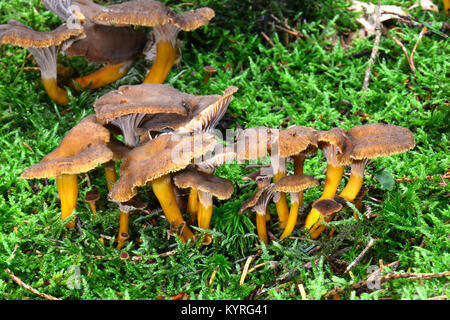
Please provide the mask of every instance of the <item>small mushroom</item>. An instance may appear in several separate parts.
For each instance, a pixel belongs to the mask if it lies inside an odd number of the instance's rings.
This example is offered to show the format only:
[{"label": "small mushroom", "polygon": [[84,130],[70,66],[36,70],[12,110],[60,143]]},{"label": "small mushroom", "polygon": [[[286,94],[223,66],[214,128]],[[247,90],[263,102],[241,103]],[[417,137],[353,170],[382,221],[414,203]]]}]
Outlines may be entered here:
[{"label": "small mushroom", "polygon": [[[171,179],[171,174],[187,167],[193,159],[200,157],[204,154],[213,150],[217,142],[216,137],[206,133],[194,135],[179,135],[175,134],[163,134],[131,150],[123,161],[119,172],[120,177],[114,185],[108,196],[110,200],[118,202],[123,202],[127,201],[137,194],[137,187],[151,183],[153,191],[158,200],[170,224],[174,224],[175,227],[186,224],[178,207],[175,195],[173,191]],[[185,241],[194,237],[192,232],[186,225],[183,229],[182,238]]]},{"label": "small mushroom", "polygon": [[319,181],[315,178],[311,176],[305,175],[290,175],[282,178],[277,182],[276,182],[272,188],[273,192],[279,192],[290,193],[291,205],[288,219],[285,227],[280,239],[283,239],[291,234],[296,224],[298,215],[299,205],[299,193],[309,188],[314,187],[319,185]]},{"label": "small mushroom", "polygon": [[[320,199],[331,198],[334,196],[338,188],[344,172],[345,166],[351,163],[350,155],[353,145],[347,131],[341,128],[334,128],[327,131],[317,131],[318,145],[327,161],[327,169],[324,188]],[[322,224],[323,218],[317,210],[311,209],[305,220],[305,228],[309,230],[312,238],[314,239],[316,235],[315,230],[323,230],[324,228]]]},{"label": "small mushroom", "polygon": [[204,69],[205,73],[206,72],[203,82],[205,84],[207,83],[213,73],[217,72],[217,69],[215,67],[211,66],[205,66]]},{"label": "small mushroom", "polygon": [[270,183],[272,176],[261,175],[256,178],[256,180],[258,187],[255,193],[241,205],[239,212],[240,215],[245,211],[251,208],[256,212],[256,225],[258,237],[265,243],[268,243],[267,227],[266,226],[267,221],[266,217],[267,213],[267,206],[273,195],[273,184]]},{"label": "small mushroom", "polygon": [[339,196],[349,201],[353,201],[359,192],[363,184],[364,173],[366,165],[369,159],[372,159],[406,152],[415,147],[415,140],[413,135],[409,129],[403,127],[390,124],[375,123],[373,124],[355,126],[348,132],[353,142],[354,146],[350,156],[352,160],[350,177],[345,187]]},{"label": "small mushroom", "polygon": [[148,205],[141,201],[136,197],[131,198],[128,202],[118,203],[120,212],[119,224],[118,241],[117,247],[118,249],[122,248],[125,242],[129,237],[129,215],[134,211],[138,210],[142,210]]},{"label": "small mushroom", "polygon": [[165,80],[177,58],[177,36],[180,31],[191,31],[199,27],[206,25],[214,16],[214,11],[209,8],[201,8],[178,14],[160,2],[151,0],[139,0],[137,1],[131,1],[106,7],[103,11],[99,13],[93,18],[95,23],[112,23],[122,25],[135,25],[140,26],[153,27],[153,33],[156,45],[156,56],[152,66],[143,83],[163,83]]},{"label": "small mushroom", "polygon": [[58,86],[57,81],[57,57],[62,45],[66,42],[83,35],[83,29],[69,28],[65,23],[53,30],[46,32],[39,32],[34,30],[15,20],[11,20],[6,24],[0,25],[0,44],[9,44],[27,49],[34,57],[40,69],[42,83],[49,97],[58,104],[66,105],[70,102],[66,91]]},{"label": "small mushroom", "polygon": [[86,193],[84,200],[84,201],[88,203],[91,209],[91,212],[95,215],[96,211],[97,213],[96,204],[95,204],[100,198],[100,193],[95,187],[87,192]]},{"label": "small mushroom", "polygon": [[[95,116],[88,116],[81,121],[67,133],[57,148],[43,158],[41,162],[28,168],[19,176],[24,179],[39,179],[43,178],[56,177],[56,182],[61,205],[61,219],[63,220],[71,215],[76,206],[78,190],[77,174],[87,172],[112,159],[113,155],[111,151],[106,145],[109,141],[110,135],[109,131],[101,125],[95,121]],[[75,220],[65,225],[69,228],[75,227]]]},{"label": "small mushroom", "polygon": [[328,198],[326,199],[319,199],[314,202],[312,206],[315,210],[316,210],[324,217],[330,217],[341,210],[344,206],[338,202],[333,198]]},{"label": "small mushroom", "polygon": [[[305,158],[313,155],[316,153],[318,146],[317,135],[317,131],[312,128],[301,126],[293,126],[279,132],[278,143],[279,155],[279,159],[286,159],[291,156],[294,160],[294,175],[303,175],[303,167]],[[288,207],[286,202],[286,198],[282,192],[277,203],[279,210],[287,210]],[[298,206],[301,206],[303,202],[303,192],[301,191],[298,195]],[[279,172],[274,181],[275,182],[283,176],[283,172]],[[286,217],[286,212],[282,212],[278,216]],[[280,226],[283,228],[287,222],[283,221]]]},{"label": "small mushroom", "polygon": [[[213,196],[216,197],[220,200],[225,200],[231,197],[234,190],[233,184],[230,180],[215,176],[205,173],[192,170],[186,170],[174,176],[174,182],[177,187],[182,188],[195,188],[198,192],[199,201],[198,212],[198,226],[203,229],[209,229],[213,208]],[[210,244],[210,239],[207,239],[206,244]]]}]

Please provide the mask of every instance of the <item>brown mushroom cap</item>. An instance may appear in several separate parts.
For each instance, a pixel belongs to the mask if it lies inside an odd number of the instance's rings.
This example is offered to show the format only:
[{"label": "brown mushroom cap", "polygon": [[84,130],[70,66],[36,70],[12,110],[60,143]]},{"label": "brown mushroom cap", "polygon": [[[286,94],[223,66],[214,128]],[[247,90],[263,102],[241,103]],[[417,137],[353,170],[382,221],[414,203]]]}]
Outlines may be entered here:
[{"label": "brown mushroom cap", "polygon": [[317,131],[313,128],[301,126],[293,126],[284,130],[280,131],[279,136],[279,151],[281,157],[288,157],[303,153],[307,156],[314,154],[317,150],[318,146]]},{"label": "brown mushroom cap", "polygon": [[268,151],[270,151],[271,146],[274,136],[278,136],[278,131],[279,130],[261,126],[260,127],[256,127],[244,129],[241,133],[238,134],[237,140],[238,140],[235,144],[236,151],[239,160],[254,160],[262,158],[268,155]]},{"label": "brown mushroom cap", "polygon": [[234,189],[232,181],[227,179],[208,174],[202,172],[198,172],[193,170],[186,170],[182,172],[177,174],[172,178],[176,186],[183,189],[190,188],[195,188],[199,191],[206,192],[216,197],[220,200],[225,200],[230,198],[233,193]]},{"label": "brown mushroom cap", "polygon": [[79,29],[69,28],[64,24],[51,31],[43,32],[36,31],[15,20],[11,20],[6,24],[0,25],[0,44],[7,44],[7,43],[24,48],[45,48],[53,46],[58,46],[65,41],[83,34],[83,28]]},{"label": "brown mushroom cap", "polygon": [[76,174],[89,171],[101,164],[110,161],[113,156],[113,152],[105,145],[109,142],[110,136],[109,131],[100,124],[92,121],[93,117],[89,116],[81,121],[67,133],[57,148],[43,158],[41,162],[30,167],[22,173],[21,178],[27,179],[55,177],[64,174]]},{"label": "brown mushroom cap", "polygon": [[98,23],[105,22],[123,25],[137,25],[151,27],[159,25],[172,24],[185,31],[190,31],[206,24],[214,17],[214,11],[209,8],[201,8],[178,14],[159,1],[147,0],[137,0],[135,1],[128,1],[120,4],[110,5],[93,17],[93,20]]},{"label": "brown mushroom cap", "polygon": [[347,165],[351,164],[351,160],[350,156],[353,146],[352,141],[348,134],[346,130],[342,128],[334,128],[327,131],[317,131],[318,144],[319,148],[323,151],[331,147],[330,158],[329,160],[336,161],[340,165]]},{"label": "brown mushroom cap", "polygon": [[261,197],[265,195],[266,190],[268,190],[271,185],[272,184],[269,183],[262,185],[256,190],[252,196],[243,202],[240,209],[239,210],[238,214],[241,214],[248,209],[249,209],[257,205]]},{"label": "brown mushroom cap", "polygon": [[146,84],[121,86],[116,90],[109,92],[98,99],[94,104],[95,111],[98,119],[102,121],[108,122],[113,119],[126,115],[137,113],[145,114],[174,113],[185,117],[196,101],[195,96],[178,91],[170,86],[161,84],[148,83]]},{"label": "brown mushroom cap", "polygon": [[94,202],[99,200],[100,198],[100,193],[97,189],[93,189],[87,192],[86,193],[84,200],[87,202]]},{"label": "brown mushroom cap", "polygon": [[172,134],[164,134],[137,147],[132,150],[123,161],[120,170],[120,179],[117,181],[109,194],[110,199],[117,202],[124,202],[128,200],[136,194],[136,188],[145,185],[153,180],[171,173],[179,171],[185,168],[191,163],[192,159],[200,157],[204,154],[213,150],[217,142],[216,137],[210,134],[203,133],[191,136]]},{"label": "brown mushroom cap", "polygon": [[122,161],[132,149],[124,144],[124,143],[112,137],[111,137],[110,141],[107,143],[107,147],[113,152],[113,156],[112,160],[117,161]]},{"label": "brown mushroom cap", "polygon": [[312,176],[304,175],[288,175],[290,176],[285,176],[275,183],[274,182],[273,191],[276,192],[286,192],[284,193],[293,192],[300,192],[312,187],[318,186],[320,181]]},{"label": "brown mushroom cap", "polygon": [[172,21],[172,23],[184,31],[191,31],[196,29],[209,23],[209,21],[216,15],[213,9],[205,7],[193,10],[178,14],[170,10],[170,14]]},{"label": "brown mushroom cap", "polygon": [[147,207],[148,204],[147,203],[140,200],[136,197],[134,197],[129,200],[125,202],[119,203],[119,207],[121,212],[126,213],[131,213],[132,211],[143,210]]},{"label": "brown mushroom cap", "polygon": [[349,134],[352,140],[354,145],[351,158],[355,160],[371,159],[373,158],[387,156],[400,153],[403,153],[411,149],[415,146],[415,140],[413,135],[409,129],[403,127],[390,124],[374,123],[375,124],[361,125],[356,126],[349,130]]},{"label": "brown mushroom cap", "polygon": [[329,216],[335,213],[340,211],[343,207],[342,204],[339,203],[333,199],[325,198],[327,199],[319,199],[314,202],[312,206],[312,208],[316,210],[323,216]]}]

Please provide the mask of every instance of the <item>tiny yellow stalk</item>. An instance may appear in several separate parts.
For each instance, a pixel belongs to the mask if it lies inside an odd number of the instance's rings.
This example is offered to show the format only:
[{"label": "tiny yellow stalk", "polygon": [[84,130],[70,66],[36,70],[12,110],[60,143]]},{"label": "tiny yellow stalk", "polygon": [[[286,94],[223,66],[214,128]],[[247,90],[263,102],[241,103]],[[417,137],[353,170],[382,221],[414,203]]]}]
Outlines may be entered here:
[{"label": "tiny yellow stalk", "polygon": [[176,58],[177,51],[170,40],[162,40],[157,43],[157,51],[155,60],[143,83],[163,83],[167,77],[175,62]]},{"label": "tiny yellow stalk", "polygon": [[48,95],[52,100],[61,105],[67,105],[69,102],[69,98],[67,93],[66,90],[62,89],[63,88],[58,87],[56,78],[42,78],[42,82],[45,89]]},{"label": "tiny yellow stalk", "polygon": [[[132,64],[132,61],[127,61],[117,64],[109,64],[98,70],[86,76],[78,78],[74,80],[79,86],[83,88],[96,89],[116,81],[120,79],[127,74]],[[77,89],[77,85],[73,85],[74,88]]]},{"label": "tiny yellow stalk", "polygon": [[153,191],[155,195],[158,199],[165,215],[171,225],[173,224],[176,227],[184,223],[181,239],[185,242],[190,239],[192,239],[194,235],[187,225],[183,218],[177,203],[175,195],[173,191],[172,184],[169,176],[165,175],[152,181],[151,183]]},{"label": "tiny yellow stalk", "polygon": [[[61,207],[61,219],[63,220],[70,216],[75,208],[76,210],[76,205],[78,194],[78,180],[76,174],[62,174],[64,175],[57,176],[56,179],[57,188],[60,199]],[[66,228],[75,228],[75,220],[74,220],[66,224]]]}]

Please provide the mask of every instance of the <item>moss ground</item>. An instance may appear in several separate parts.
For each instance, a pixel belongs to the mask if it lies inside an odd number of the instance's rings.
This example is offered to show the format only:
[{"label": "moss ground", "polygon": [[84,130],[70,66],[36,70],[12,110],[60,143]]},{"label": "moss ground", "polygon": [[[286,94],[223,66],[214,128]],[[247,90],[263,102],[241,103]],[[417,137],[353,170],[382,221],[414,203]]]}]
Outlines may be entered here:
[{"label": "moss ground", "polygon": [[[368,91],[360,91],[369,55],[357,55],[372,48],[373,37],[355,41],[347,48],[332,43],[332,34],[346,34],[358,28],[354,15],[348,12],[346,1],[298,1],[285,6],[283,1],[234,1],[202,0],[193,2],[196,7],[208,6],[216,10],[216,16],[210,25],[195,32],[182,34],[183,61],[170,73],[167,83],[180,90],[195,94],[217,94],[232,84],[239,87],[223,124],[232,129],[263,125],[282,128],[295,124],[325,130],[338,126],[348,129],[355,125],[376,122],[385,122],[407,127],[415,134],[416,148],[404,154],[375,160],[368,167],[365,182],[369,189],[359,220],[354,219],[350,210],[343,212],[341,219],[334,223],[335,235],[312,241],[301,227],[295,229],[291,238],[264,246],[257,239],[253,214],[236,215],[241,204],[255,189],[240,179],[251,171],[236,162],[222,167],[215,174],[234,180],[239,187],[229,201],[215,203],[212,227],[215,240],[209,247],[182,244],[176,237],[167,238],[168,225],[156,207],[150,214],[138,213],[130,217],[131,240],[124,249],[132,258],[123,262],[112,241],[106,240],[103,246],[98,240],[101,235],[116,237],[119,214],[117,206],[103,200],[98,203],[99,213],[93,218],[86,203],[79,201],[78,210],[81,226],[73,230],[66,230],[61,223],[54,179],[27,181],[18,178],[24,169],[40,160],[58,145],[65,133],[83,117],[93,113],[92,103],[100,96],[120,85],[141,83],[150,63],[143,60],[137,62],[127,76],[112,85],[98,90],[74,93],[68,106],[58,106],[48,98],[41,85],[38,72],[26,69],[37,65],[26,50],[4,44],[0,51],[0,299],[42,299],[13,282],[4,270],[8,268],[25,282],[40,291],[64,299],[169,299],[181,293],[189,299],[301,299],[299,284],[303,284],[308,299],[321,299],[326,292],[337,286],[344,288],[367,277],[369,266],[399,261],[396,271],[425,273],[449,271],[449,143],[449,41],[434,33],[422,38],[415,53],[416,77],[412,76],[403,52],[391,38],[399,37],[410,52],[416,42],[421,29],[400,23],[383,36]],[[446,278],[430,280],[401,279],[384,283],[380,290],[343,291],[340,299],[425,299],[450,294]],[[0,24],[14,18],[38,30],[48,30],[60,24],[58,18],[44,9],[39,0],[0,1]],[[410,13],[416,20],[431,23],[439,29],[447,19],[439,1],[440,13],[412,9]],[[284,33],[274,28],[270,14],[284,19],[304,35],[296,40],[292,35],[288,44],[284,43]],[[305,163],[305,172],[323,179],[326,162],[320,154]],[[62,62],[73,69],[75,74],[85,74],[97,68],[81,59],[61,57]],[[89,172],[89,182],[99,188],[104,200],[107,193],[103,168]],[[350,273],[343,273],[345,267],[361,253],[371,237],[375,243]],[[71,286],[70,266],[79,267],[81,283],[78,289]],[[246,276],[244,283],[240,284],[245,261],[254,254],[250,267],[261,265]],[[205,86],[203,81],[205,65],[214,65],[218,71]],[[268,227],[276,237],[280,234],[273,205],[270,205],[272,220]],[[305,193],[305,202],[309,203],[321,195],[317,187]],[[80,199],[89,189],[87,176],[80,175]],[[386,1],[381,2],[409,8],[415,1]],[[269,36],[274,45],[265,40],[261,32]],[[288,273],[293,275],[285,280],[279,279]],[[179,2],[165,1],[174,7]]]}]

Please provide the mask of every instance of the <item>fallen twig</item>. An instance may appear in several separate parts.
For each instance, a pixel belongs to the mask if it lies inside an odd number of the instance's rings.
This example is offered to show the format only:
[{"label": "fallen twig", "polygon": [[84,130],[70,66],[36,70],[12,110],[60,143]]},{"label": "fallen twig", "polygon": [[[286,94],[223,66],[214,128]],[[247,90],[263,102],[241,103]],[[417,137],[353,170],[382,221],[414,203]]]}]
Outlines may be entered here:
[{"label": "fallen twig", "polygon": [[267,42],[270,42],[268,43],[272,46],[276,46],[275,45],[271,39],[266,35],[268,34],[266,34],[262,31],[261,30],[261,34]]},{"label": "fallen twig", "polygon": [[60,300],[62,299],[58,298],[51,296],[51,295],[39,292],[38,290],[23,282],[20,278],[15,275],[14,274],[10,269],[6,268],[4,271],[9,274],[9,277],[21,287],[45,299],[50,300]]},{"label": "fallen twig", "polygon": [[[386,282],[398,279],[420,280],[437,279],[437,278],[450,277],[450,271],[444,271],[446,272],[434,273],[407,273],[409,272],[394,274],[395,273],[390,273],[383,276],[377,277],[377,280],[380,284]],[[339,294],[347,290],[351,290],[351,291],[367,287],[368,280],[362,280],[362,281],[355,283],[348,288],[337,287],[327,292],[322,298],[328,298],[334,296],[335,294]],[[374,277],[372,276],[379,271],[375,271],[375,272],[371,274],[368,278]]]},{"label": "fallen twig", "polygon": [[351,268],[359,262],[369,249],[373,246],[374,242],[374,239],[372,238],[371,237],[367,245],[363,250],[347,267],[344,273],[344,274],[348,272]]},{"label": "fallen twig", "polygon": [[414,54],[417,48],[418,44],[427,30],[427,27],[424,27],[421,32],[420,31],[419,37],[410,55],[409,56],[406,48],[401,41],[400,41],[394,37],[393,38],[394,42],[401,47],[406,57],[408,63],[410,67],[412,73],[415,77],[415,70],[416,70],[414,62]]}]

